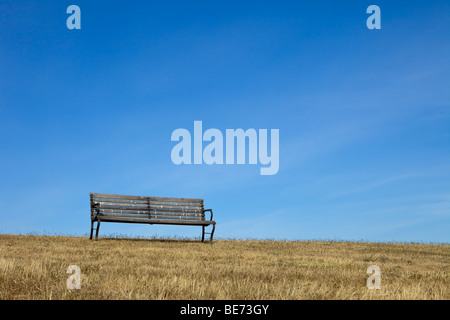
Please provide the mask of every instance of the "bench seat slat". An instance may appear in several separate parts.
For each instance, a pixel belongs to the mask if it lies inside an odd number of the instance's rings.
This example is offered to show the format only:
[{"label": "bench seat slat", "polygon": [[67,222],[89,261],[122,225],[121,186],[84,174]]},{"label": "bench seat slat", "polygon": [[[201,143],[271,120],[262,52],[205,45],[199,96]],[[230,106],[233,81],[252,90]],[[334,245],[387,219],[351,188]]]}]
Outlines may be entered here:
[{"label": "bench seat slat", "polygon": [[154,219],[150,221],[150,224],[178,224],[182,225],[186,224],[193,225],[208,225],[215,224],[215,221],[194,220],[182,220],[184,221],[176,220],[158,219]]},{"label": "bench seat slat", "polygon": [[112,213],[101,213],[99,216],[100,219],[102,219],[102,217],[115,217],[130,218],[134,218],[145,219],[149,220],[149,217],[147,213],[147,215],[139,214],[130,214]]},{"label": "bench seat slat", "polygon": [[124,217],[105,216],[102,216],[98,217],[98,220],[104,222],[114,222],[133,223],[144,223],[149,224],[149,219],[132,218]]},{"label": "bench seat slat", "polygon": [[168,219],[146,219],[132,218],[124,217],[104,216],[98,217],[100,221],[109,222],[139,223],[156,224],[167,224],[190,225],[206,225],[215,224],[215,221],[193,220]]}]

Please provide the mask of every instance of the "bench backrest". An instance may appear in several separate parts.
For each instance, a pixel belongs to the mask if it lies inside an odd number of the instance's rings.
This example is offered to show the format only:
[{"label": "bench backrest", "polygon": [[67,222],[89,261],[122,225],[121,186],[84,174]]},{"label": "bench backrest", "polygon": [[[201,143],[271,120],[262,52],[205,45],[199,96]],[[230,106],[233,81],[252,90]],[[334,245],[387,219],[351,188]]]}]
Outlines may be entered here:
[{"label": "bench backrest", "polygon": [[203,199],[177,198],[136,196],[90,193],[91,205],[91,215],[102,214],[100,215],[121,218],[144,219],[174,220],[205,221]]}]

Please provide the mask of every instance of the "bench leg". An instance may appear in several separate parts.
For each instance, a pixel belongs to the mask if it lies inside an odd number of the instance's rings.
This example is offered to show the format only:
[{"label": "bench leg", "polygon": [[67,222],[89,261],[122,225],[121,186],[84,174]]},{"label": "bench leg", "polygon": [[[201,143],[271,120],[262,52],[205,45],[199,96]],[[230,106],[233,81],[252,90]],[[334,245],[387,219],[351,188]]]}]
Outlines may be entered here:
[{"label": "bench leg", "polygon": [[210,242],[212,245],[214,230],[215,232],[215,224],[212,225],[212,229],[211,233],[205,232],[205,230],[206,226],[202,226],[202,242],[204,242],[204,240],[205,234],[209,234],[211,235],[210,238]]},{"label": "bench leg", "polygon": [[91,227],[90,238],[88,239],[92,240],[93,235],[94,221],[91,221]]},{"label": "bench leg", "polygon": [[212,229],[210,241],[211,245],[212,245],[213,240],[213,236],[215,229],[215,224],[213,224],[213,229]]},{"label": "bench leg", "polygon": [[100,225],[100,221],[98,221],[97,224],[96,232],[96,236],[95,240],[98,241],[98,236]]}]

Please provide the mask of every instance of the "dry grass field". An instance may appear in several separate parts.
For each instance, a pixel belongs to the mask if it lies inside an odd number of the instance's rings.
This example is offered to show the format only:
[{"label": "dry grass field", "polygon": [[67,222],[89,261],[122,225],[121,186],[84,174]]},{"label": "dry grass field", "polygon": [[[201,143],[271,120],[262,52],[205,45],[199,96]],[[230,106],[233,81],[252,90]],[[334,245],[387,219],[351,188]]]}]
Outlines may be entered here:
[{"label": "dry grass field", "polygon": [[[124,239],[100,238],[98,242],[78,237],[20,235],[0,235],[0,299],[209,299],[268,299],[272,300],[321,299],[449,299],[450,245],[306,241],[254,241],[218,240],[212,245],[191,240]],[[369,275],[365,270],[371,265],[378,265],[381,271],[381,289],[369,290],[365,284]],[[69,265],[78,265],[81,270],[81,289],[67,289],[66,281],[70,275],[65,272]]]}]

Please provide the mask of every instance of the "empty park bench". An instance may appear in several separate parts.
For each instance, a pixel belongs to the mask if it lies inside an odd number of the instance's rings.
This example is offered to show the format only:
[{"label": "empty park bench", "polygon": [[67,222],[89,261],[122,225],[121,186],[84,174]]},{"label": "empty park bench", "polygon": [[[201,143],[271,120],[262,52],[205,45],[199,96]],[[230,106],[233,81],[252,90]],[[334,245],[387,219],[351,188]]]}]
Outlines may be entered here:
[{"label": "empty park bench", "polygon": [[[90,239],[92,240],[94,228],[94,223],[97,222],[95,240],[98,241],[100,222],[133,223],[175,225],[198,226],[202,226],[202,243],[206,234],[210,234],[210,242],[212,243],[215,226],[215,221],[212,220],[213,216],[213,209],[204,209],[203,199],[152,197],[90,193],[91,217],[91,228]],[[205,232],[205,228],[212,224],[212,232]],[[205,220],[205,212],[210,212],[210,220]]]}]

